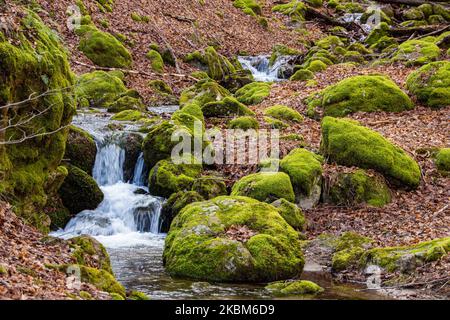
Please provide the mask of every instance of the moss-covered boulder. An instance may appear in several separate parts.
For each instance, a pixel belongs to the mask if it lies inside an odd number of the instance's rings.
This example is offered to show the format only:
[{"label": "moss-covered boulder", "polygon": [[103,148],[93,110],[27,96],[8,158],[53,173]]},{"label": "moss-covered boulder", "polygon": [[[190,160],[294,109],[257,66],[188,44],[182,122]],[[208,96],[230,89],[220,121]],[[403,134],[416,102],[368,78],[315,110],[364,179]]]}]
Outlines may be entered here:
[{"label": "moss-covered boulder", "polygon": [[84,74],[78,77],[76,81],[75,91],[79,107],[89,107],[106,108],[107,106],[115,101],[127,91],[127,89],[120,78],[114,72],[95,71],[93,72]]},{"label": "moss-covered boulder", "polygon": [[236,197],[222,196],[207,201],[193,203],[187,206],[180,212],[172,223],[171,227],[166,239],[163,259],[166,270],[172,276],[210,281],[229,282],[260,282],[275,281],[299,276],[303,270],[304,260],[300,246],[299,235],[293,228],[288,225],[273,206],[247,197]]},{"label": "moss-covered boulder", "polygon": [[126,68],[130,67],[132,63],[132,59],[131,55],[124,45],[112,35],[106,32],[99,30],[95,26],[90,24],[91,25],[82,25],[80,28],[76,29],[76,33],[80,36],[80,40],[78,48],[95,64],[102,67]]},{"label": "moss-covered boulder", "polygon": [[[70,212],[64,205],[59,195],[57,194],[48,197],[47,202],[43,210],[50,219],[50,230],[55,231],[64,228],[73,216]],[[66,170],[68,170],[64,167],[61,167]]]},{"label": "moss-covered boulder", "polygon": [[235,96],[238,101],[246,105],[253,105],[261,103],[265,98],[269,96],[270,92],[271,84],[263,82],[255,82],[248,84],[243,87],[235,92]]},{"label": "moss-covered boulder", "polygon": [[290,202],[284,198],[281,198],[271,203],[271,205],[275,207],[283,218],[285,219],[288,224],[296,230],[303,231],[306,227],[306,220],[304,215],[302,211],[298,206],[291,202]]},{"label": "moss-covered boulder", "polygon": [[74,215],[84,210],[92,210],[98,207],[98,205],[102,202],[104,197],[103,193],[93,178],[81,169],[72,165],[67,165],[68,175],[58,192],[62,200],[65,207]]},{"label": "moss-covered boulder", "polygon": [[290,81],[304,81],[309,80],[314,78],[314,73],[309,70],[303,69],[299,69],[290,77]]},{"label": "moss-covered boulder", "polygon": [[67,139],[66,148],[64,158],[69,161],[73,165],[78,167],[87,173],[92,175],[92,170],[94,166],[97,150],[96,144],[92,136],[87,132],[80,128],[73,126],[69,126],[69,131]]},{"label": "moss-covered boulder", "polygon": [[170,160],[161,160],[151,169],[149,177],[149,190],[151,194],[167,198],[173,193],[185,190],[190,190],[195,179],[200,176],[203,167],[199,164],[175,164]]},{"label": "moss-covered boulder", "polygon": [[233,3],[234,7],[241,9],[243,12],[249,15],[254,16],[261,15],[262,13],[262,6],[255,0],[234,0]]},{"label": "moss-covered boulder", "polygon": [[161,232],[168,232],[171,224],[173,220],[179,213],[183,208],[189,204],[196,202],[200,202],[206,200],[198,192],[194,191],[179,191],[171,195],[163,205],[161,213]]},{"label": "moss-covered boulder", "polygon": [[142,99],[138,98],[132,96],[124,95],[119,98],[115,101],[107,105],[107,110],[108,112],[117,113],[127,110],[136,110],[143,111],[145,110],[145,106],[141,100]]},{"label": "moss-covered boulder", "polygon": [[295,195],[295,202],[303,208],[311,208],[319,202],[322,182],[322,165],[323,159],[322,157],[307,150],[299,148],[293,150],[285,157],[280,162],[280,170],[289,176],[292,184]]},{"label": "moss-covered boulder", "polygon": [[91,237],[86,235],[82,235],[68,240],[68,244],[72,251],[71,254],[75,260],[77,264],[95,268],[109,272],[110,274],[114,274],[113,273],[109,256],[104,246],[100,242],[95,239]]},{"label": "moss-covered boulder", "polygon": [[[3,199],[10,201],[15,208],[15,213],[44,232],[49,231],[50,219],[42,212],[49,195],[45,187],[47,179],[57,170],[65,151],[67,129],[60,129],[70,124],[75,108],[73,87],[75,81],[69,65],[67,53],[58,36],[46,26],[37,15],[32,12],[15,7],[13,13],[9,5],[2,6],[3,14],[14,22],[15,28],[0,31],[0,105],[4,106],[26,100],[31,96],[35,97],[46,92],[53,92],[41,98],[37,98],[19,105],[21,107],[5,108],[0,109],[1,126],[10,122],[13,126],[6,130],[0,130],[0,141],[16,141],[20,143],[4,145],[0,142],[0,193]],[[24,134],[30,138],[22,142],[17,141],[23,138]],[[30,137],[37,133],[41,134],[34,138]],[[32,113],[36,115],[41,112],[39,116],[31,117]],[[30,120],[20,125],[26,119]]]},{"label": "moss-covered boulder", "polygon": [[302,22],[305,20],[305,16],[307,8],[305,4],[302,2],[295,0],[293,0],[288,3],[286,3],[278,4],[272,7],[272,12],[277,12],[284,15],[289,16],[292,21],[295,22]]},{"label": "moss-covered boulder", "polygon": [[424,263],[436,261],[449,254],[450,250],[450,237],[446,237],[429,241],[422,242],[415,245],[407,246],[374,248],[365,252],[361,258],[361,262],[365,265],[373,264],[381,267],[390,273],[400,269],[401,272],[410,272],[416,269],[416,267],[423,265]]},{"label": "moss-covered boulder", "polygon": [[289,280],[287,281],[281,281],[268,284],[265,289],[275,296],[283,297],[288,296],[294,296],[315,295],[319,294],[325,290],[318,285],[313,282],[305,280]]},{"label": "moss-covered boulder", "polygon": [[366,169],[373,169],[382,174],[393,183],[408,188],[415,188],[419,185],[421,178],[421,171],[419,166],[416,161],[412,158],[403,150],[393,144],[379,133],[360,125],[355,121],[347,119],[338,119],[330,117],[325,117],[322,122],[322,131],[321,152],[332,162],[347,166],[356,166]]},{"label": "moss-covered boulder", "polygon": [[264,116],[264,121],[270,128],[275,129],[284,129],[290,126],[289,125],[289,124],[281,120],[266,116],[265,118]]},{"label": "moss-covered boulder", "polygon": [[111,117],[111,120],[121,121],[134,122],[138,121],[142,119],[146,118],[146,116],[143,112],[136,110],[124,110],[120,112],[119,112]]},{"label": "moss-covered boulder", "polygon": [[329,237],[328,242],[331,246],[333,251],[332,256],[331,264],[332,270],[337,272],[345,270],[354,268],[358,268],[362,266],[361,261],[361,257],[371,246],[374,240],[360,235],[354,232],[346,232],[338,237]]},{"label": "moss-covered boulder", "polygon": [[443,148],[439,150],[435,156],[435,163],[438,170],[445,174],[449,175],[450,173],[450,148]]},{"label": "moss-covered boulder", "polygon": [[164,71],[164,63],[163,59],[158,51],[154,50],[149,50],[151,51],[147,52],[146,57],[150,62],[152,70],[156,72],[161,73]]},{"label": "moss-covered boulder", "polygon": [[293,109],[286,106],[280,105],[275,105],[264,110],[264,114],[267,116],[284,121],[292,122],[296,122],[299,123],[303,121],[303,116],[297,111]]},{"label": "moss-covered boulder", "polygon": [[365,112],[386,111],[391,112],[398,112],[412,109],[414,106],[410,98],[391,80],[385,76],[373,75],[351,77],[343,80],[334,85],[327,87],[323,91],[316,93],[309,97],[308,101],[309,113],[314,112],[315,108],[319,107],[323,110],[323,114],[336,117],[341,117],[351,113],[362,111]]},{"label": "moss-covered boulder", "polygon": [[391,198],[390,188],[386,184],[383,177],[375,173],[370,173],[364,170],[360,169],[349,173],[343,172],[333,173],[327,178],[328,183],[324,188],[323,197],[325,202],[329,202],[337,205],[346,206],[362,203],[366,203],[372,206],[381,207],[390,202]]},{"label": "moss-covered boulder", "polygon": [[450,105],[450,61],[440,61],[438,62],[433,62],[424,66],[413,72],[409,75],[406,82],[408,90],[417,96],[419,101],[432,108],[438,108],[445,107]]},{"label": "moss-covered boulder", "polygon": [[231,129],[237,129],[246,130],[253,129],[257,129],[259,128],[259,124],[257,120],[254,117],[250,116],[242,116],[244,117],[239,117],[232,120],[228,123],[228,128]]},{"label": "moss-covered boulder", "polygon": [[390,61],[395,62],[403,62],[406,66],[415,65],[422,65],[438,60],[440,54],[440,50],[438,46],[432,42],[427,41],[423,40],[408,40],[399,45],[398,49]]},{"label": "moss-covered boulder", "polygon": [[205,104],[202,108],[202,111],[205,117],[226,117],[236,115],[243,115],[241,116],[250,115],[254,115],[254,112],[242,103],[232,96],[228,96],[223,99],[219,101],[210,102]]},{"label": "moss-covered boulder", "polygon": [[197,103],[201,107],[208,103],[221,101],[224,98],[231,95],[229,91],[220,85],[216,82],[208,78],[199,81],[194,85],[188,88],[181,93],[180,100],[180,105],[183,106],[190,103]]},{"label": "moss-covered boulder", "polygon": [[204,199],[208,200],[214,198],[218,196],[227,195],[227,188],[223,178],[215,176],[203,176],[196,179],[192,185],[191,190],[196,192],[201,195]]},{"label": "moss-covered boulder", "polygon": [[292,185],[289,177],[286,173],[278,172],[261,172],[259,173],[251,174],[242,178],[233,185],[231,196],[245,196],[256,199],[260,201],[270,203],[278,199],[283,198],[291,202],[295,201],[295,197]]}]

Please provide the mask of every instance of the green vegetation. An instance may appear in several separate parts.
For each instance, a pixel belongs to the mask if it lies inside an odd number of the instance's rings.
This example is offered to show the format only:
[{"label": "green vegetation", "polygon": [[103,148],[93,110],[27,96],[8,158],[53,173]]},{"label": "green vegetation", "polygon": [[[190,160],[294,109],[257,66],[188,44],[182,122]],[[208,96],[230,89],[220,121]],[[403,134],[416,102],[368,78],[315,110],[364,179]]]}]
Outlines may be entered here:
[{"label": "green vegetation", "polygon": [[281,4],[275,5],[272,9],[272,11],[281,13],[282,14],[289,16],[293,22],[301,22],[305,20],[306,7],[304,3],[298,0],[292,0],[292,1],[286,4]]},{"label": "green vegetation", "polygon": [[407,65],[422,65],[438,60],[440,54],[440,50],[438,46],[431,42],[423,40],[408,40],[399,45],[398,49],[394,56],[392,57],[391,62],[399,61],[403,62]]},{"label": "green vegetation", "polygon": [[93,138],[89,133],[79,128],[72,125],[69,127],[64,158],[68,160],[73,165],[81,169],[87,173],[92,175],[92,170],[94,166],[97,149],[96,144]]},{"label": "green vegetation", "polygon": [[299,123],[303,121],[303,116],[297,111],[293,109],[286,106],[280,105],[275,105],[264,110],[264,114],[273,118],[284,121],[288,121],[295,122]]},{"label": "green vegetation", "polygon": [[450,174],[450,148],[441,148],[437,153],[435,157],[435,162],[438,169],[440,171],[445,174]]},{"label": "green vegetation", "polygon": [[282,281],[271,283],[264,288],[276,296],[293,296],[312,295],[316,295],[324,291],[324,289],[318,285],[310,281],[304,280],[298,280],[294,281],[290,280],[288,281]]},{"label": "green vegetation", "polygon": [[236,90],[235,96],[238,101],[244,104],[249,105],[253,105],[261,103],[270,93],[271,84],[262,82],[255,82],[248,84],[243,87],[237,91]]},{"label": "green vegetation", "polygon": [[239,117],[234,119],[229,122],[228,127],[228,128],[233,129],[239,129],[246,130],[253,129],[257,129],[259,128],[259,124],[257,120],[253,117],[249,116],[242,116],[244,117]]},{"label": "green vegetation", "polygon": [[306,219],[302,211],[298,206],[291,202],[290,202],[284,198],[281,198],[271,203],[271,205],[275,207],[283,218],[284,218],[286,222],[296,230],[301,231],[306,228]]},{"label": "green vegetation", "polygon": [[201,108],[203,112],[205,117],[226,117],[234,115],[254,115],[254,112],[240,102],[235,98],[231,96],[227,96],[221,100],[207,103]]},{"label": "green vegetation", "polygon": [[164,63],[163,59],[158,51],[154,50],[150,50],[146,55],[146,58],[150,61],[152,70],[156,72],[161,73],[164,71]]},{"label": "green vegetation", "polygon": [[[171,224],[173,220],[179,213],[183,208],[189,204],[196,202],[200,202],[206,200],[198,192],[194,191],[179,191],[171,195],[163,205],[161,213],[161,232],[168,232]],[[194,187],[195,182],[200,180],[201,178],[196,179],[192,187]]]},{"label": "green vegetation", "polygon": [[256,1],[258,0],[233,0],[233,5],[237,8],[241,9],[246,14],[253,16],[261,15],[262,13],[262,9],[261,5]]},{"label": "green vegetation", "polygon": [[227,188],[223,178],[214,176],[203,176],[196,179],[193,184],[191,190],[196,192],[201,195],[204,199],[208,200],[222,195],[227,195]]}]

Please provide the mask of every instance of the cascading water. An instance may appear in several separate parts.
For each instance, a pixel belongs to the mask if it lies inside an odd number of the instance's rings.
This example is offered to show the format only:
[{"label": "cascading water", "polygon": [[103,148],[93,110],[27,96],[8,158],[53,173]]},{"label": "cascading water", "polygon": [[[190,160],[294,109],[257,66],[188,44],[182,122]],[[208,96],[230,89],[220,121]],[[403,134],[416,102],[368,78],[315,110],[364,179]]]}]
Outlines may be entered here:
[{"label": "cascading water", "polygon": [[244,69],[249,70],[253,76],[256,81],[267,82],[280,81],[284,80],[282,76],[283,72],[283,68],[288,64],[288,61],[292,58],[289,56],[282,56],[278,57],[272,65],[270,65],[270,56],[260,55],[262,56],[242,56],[238,57],[238,59]]}]

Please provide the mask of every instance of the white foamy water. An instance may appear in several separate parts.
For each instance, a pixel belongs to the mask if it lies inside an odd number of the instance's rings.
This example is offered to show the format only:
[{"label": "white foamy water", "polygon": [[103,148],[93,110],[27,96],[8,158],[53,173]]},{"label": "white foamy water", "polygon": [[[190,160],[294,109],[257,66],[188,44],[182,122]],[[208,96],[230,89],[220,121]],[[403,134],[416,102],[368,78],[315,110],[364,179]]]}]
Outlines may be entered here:
[{"label": "white foamy water", "polygon": [[289,56],[279,56],[271,67],[269,62],[270,56],[239,56],[238,59],[244,69],[249,70],[252,74],[255,80],[255,81],[268,82],[281,81],[285,79],[280,78],[280,69],[285,66],[288,61],[291,57]]}]

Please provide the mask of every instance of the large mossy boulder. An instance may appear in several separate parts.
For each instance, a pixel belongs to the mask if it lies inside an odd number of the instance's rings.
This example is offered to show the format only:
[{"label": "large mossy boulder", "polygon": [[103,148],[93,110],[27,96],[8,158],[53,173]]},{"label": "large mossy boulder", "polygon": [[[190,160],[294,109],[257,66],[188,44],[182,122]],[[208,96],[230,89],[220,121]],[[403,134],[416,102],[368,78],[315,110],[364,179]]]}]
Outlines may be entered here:
[{"label": "large mossy boulder", "polygon": [[405,65],[409,66],[414,65],[422,65],[438,60],[440,53],[440,49],[435,43],[424,40],[408,40],[399,45],[398,49],[390,61],[394,62],[398,62],[397,61],[405,63]]},{"label": "large mossy boulder", "polygon": [[251,174],[242,178],[233,185],[231,196],[246,196],[264,202],[270,203],[278,199],[283,198],[291,202],[295,201],[295,196],[289,176],[285,173],[281,172],[262,172]]},{"label": "large mossy boulder", "polygon": [[65,207],[69,210],[72,215],[75,215],[84,210],[93,210],[97,208],[99,204],[103,201],[104,195],[97,183],[91,176],[81,169],[72,165],[67,165],[68,175],[58,192],[62,200]]},{"label": "large mossy boulder", "polygon": [[76,83],[75,91],[79,107],[87,107],[106,108],[122,96],[127,90],[127,89],[123,82],[114,72],[95,71],[94,72],[83,74],[77,78]]},{"label": "large mossy boulder", "polygon": [[196,192],[202,196],[206,200],[214,198],[218,196],[227,195],[227,188],[223,178],[216,176],[203,176],[198,178],[193,182],[191,190]]},{"label": "large mossy boulder", "polygon": [[298,206],[291,202],[283,198],[281,198],[271,203],[271,205],[275,207],[288,224],[296,230],[303,231],[306,227],[306,219],[302,211]]},{"label": "large mossy boulder", "polygon": [[383,177],[378,174],[359,169],[353,172],[343,172],[333,173],[327,178],[328,184],[327,183],[324,189],[323,196],[324,201],[343,206],[349,206],[361,203],[366,203],[372,206],[379,207],[383,206],[391,201],[391,195],[390,190]]},{"label": "large mossy boulder", "polygon": [[281,105],[275,105],[264,110],[264,114],[267,116],[283,121],[294,122],[299,123],[303,121],[303,116],[297,111],[289,107]]},{"label": "large mossy boulder", "polygon": [[238,101],[246,105],[255,105],[261,103],[265,98],[269,96],[271,88],[271,84],[264,82],[253,82],[246,85],[235,92],[235,96]]},{"label": "large mossy boulder", "polygon": [[163,205],[161,213],[161,232],[168,232],[171,224],[173,220],[184,207],[191,203],[196,202],[200,202],[206,200],[198,192],[194,191],[179,191],[171,195]]},{"label": "large mossy boulder", "polygon": [[221,196],[208,201],[192,203],[184,208],[176,217],[172,224],[166,239],[163,259],[166,270],[171,276],[209,281],[228,282],[264,282],[281,280],[299,276],[302,271],[304,262],[298,233],[291,227],[287,223],[273,206],[247,197],[239,197]]},{"label": "large mossy boulder", "polygon": [[361,125],[356,121],[348,119],[340,119],[329,117],[325,117],[322,122],[322,132],[321,151],[323,155],[331,161],[346,166],[356,166],[365,169],[373,169],[382,174],[394,184],[411,189],[417,188],[421,179],[421,171],[419,166],[416,161],[412,158],[403,150],[395,145],[378,133]]},{"label": "large mossy boulder", "polygon": [[[21,102],[20,107],[2,108],[0,114],[2,124],[12,124],[9,129],[0,131],[0,193],[3,199],[10,201],[15,208],[15,213],[44,232],[48,232],[50,221],[43,210],[50,195],[46,188],[47,180],[57,169],[64,154],[67,135],[67,129],[61,129],[70,124],[75,108],[73,87],[75,82],[74,76],[70,69],[67,53],[56,33],[48,28],[35,13],[15,6],[13,13],[7,5],[2,7],[4,16],[13,21],[17,28],[4,29],[0,28],[0,106]],[[9,140],[19,142],[6,145],[1,142]],[[40,98],[35,98],[47,92],[52,92]],[[24,135],[29,138],[21,141]],[[24,120],[28,121],[20,125]],[[36,133],[40,134],[33,138]],[[29,101],[25,100],[35,97]]]},{"label": "large mossy boulder", "polygon": [[334,85],[327,87],[322,91],[311,96],[308,101],[309,113],[314,112],[314,108],[318,107],[322,109],[325,116],[343,117],[348,114],[361,111],[366,112],[384,111],[391,112],[398,112],[413,109],[414,105],[408,95],[401,90],[394,82],[387,77],[376,75],[364,75],[351,77],[343,80]]},{"label": "large mossy boulder", "polygon": [[223,99],[219,101],[210,102],[205,104],[202,108],[202,111],[205,117],[227,117],[235,115],[237,116],[254,115],[254,112],[235,98],[230,96],[228,96]]},{"label": "large mossy boulder", "polygon": [[106,32],[101,31],[91,24],[87,25],[82,25],[74,31],[80,36],[80,40],[78,48],[82,52],[95,64],[101,67],[124,68],[130,67],[132,63],[132,57],[130,53],[121,42],[112,35]]},{"label": "large mossy boulder", "polygon": [[435,164],[439,171],[445,174],[450,174],[450,148],[442,148],[436,153],[435,158]]},{"label": "large mossy boulder", "polygon": [[75,259],[77,264],[95,268],[106,271],[112,274],[113,273],[109,256],[104,246],[98,241],[90,236],[86,235],[84,235],[71,238],[68,242],[69,246],[72,250],[71,255]]},{"label": "large mossy boulder", "polygon": [[87,173],[91,175],[95,162],[96,155],[97,151],[97,147],[94,138],[87,132],[82,129],[72,125],[69,127],[69,131],[66,146],[65,154],[64,158],[70,162],[73,165],[81,169]]},{"label": "large mossy boulder", "polygon": [[216,82],[208,78],[199,81],[194,85],[188,88],[181,93],[180,100],[180,106],[182,107],[187,104],[191,103],[195,103],[202,107],[207,103],[220,101],[224,98],[231,95],[229,91],[220,85]]},{"label": "large mossy boulder", "polygon": [[433,62],[423,66],[409,75],[406,82],[408,90],[417,96],[419,101],[432,108],[438,108],[450,106],[450,61],[440,61],[438,62]]},{"label": "large mossy boulder", "polygon": [[289,176],[292,184],[295,195],[295,202],[303,208],[308,209],[312,207],[318,203],[320,199],[322,180],[322,166],[323,158],[319,155],[313,153],[305,149],[294,149],[285,157],[280,162],[280,170]]},{"label": "large mossy boulder", "polygon": [[151,170],[149,176],[149,190],[151,194],[167,198],[173,193],[180,191],[186,191],[190,190],[195,179],[200,176],[202,169],[202,164],[176,164],[169,160],[160,160]]},{"label": "large mossy boulder", "polygon": [[332,250],[332,255],[331,264],[332,270],[337,272],[349,269],[362,267],[361,258],[364,253],[373,245],[373,240],[369,238],[353,232],[346,232],[337,237],[329,235],[322,235],[322,241],[330,246]]}]

